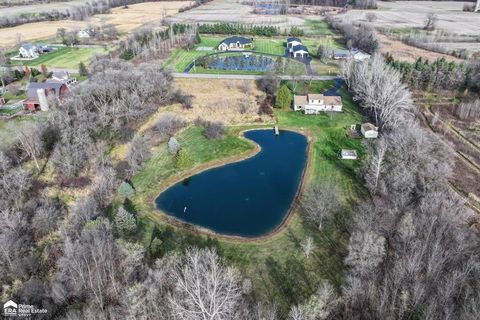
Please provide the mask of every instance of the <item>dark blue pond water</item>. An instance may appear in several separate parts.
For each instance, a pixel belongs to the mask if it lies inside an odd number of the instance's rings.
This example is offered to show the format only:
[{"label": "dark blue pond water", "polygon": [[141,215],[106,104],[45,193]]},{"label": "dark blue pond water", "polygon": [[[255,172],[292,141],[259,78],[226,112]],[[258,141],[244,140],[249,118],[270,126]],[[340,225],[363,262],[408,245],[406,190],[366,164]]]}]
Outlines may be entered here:
[{"label": "dark blue pond water", "polygon": [[231,70],[254,71],[258,71],[262,72],[266,71],[271,70],[275,67],[276,63],[276,59],[268,56],[251,54],[249,55],[238,55],[234,56],[230,55],[217,55],[206,57],[202,63],[206,68],[220,70]]},{"label": "dark blue pond water", "polygon": [[294,132],[286,131],[280,131],[280,136],[275,136],[272,130],[254,130],[245,133],[245,137],[254,141],[261,146],[261,151],[253,157],[240,162],[230,164],[202,172],[174,185],[159,195],[156,201],[157,207],[164,212],[183,221],[213,230],[217,233],[250,237],[267,234],[281,224],[286,215],[298,189],[307,158],[307,140],[305,136]]}]

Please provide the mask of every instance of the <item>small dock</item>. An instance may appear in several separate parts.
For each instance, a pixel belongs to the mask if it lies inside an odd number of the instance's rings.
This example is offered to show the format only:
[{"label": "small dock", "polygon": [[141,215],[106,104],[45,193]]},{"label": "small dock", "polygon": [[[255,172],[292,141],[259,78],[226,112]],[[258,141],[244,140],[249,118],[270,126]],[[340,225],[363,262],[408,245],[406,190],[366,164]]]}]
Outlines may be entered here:
[{"label": "small dock", "polygon": [[275,126],[274,128],[274,132],[277,137],[279,135],[279,131],[278,126]]}]

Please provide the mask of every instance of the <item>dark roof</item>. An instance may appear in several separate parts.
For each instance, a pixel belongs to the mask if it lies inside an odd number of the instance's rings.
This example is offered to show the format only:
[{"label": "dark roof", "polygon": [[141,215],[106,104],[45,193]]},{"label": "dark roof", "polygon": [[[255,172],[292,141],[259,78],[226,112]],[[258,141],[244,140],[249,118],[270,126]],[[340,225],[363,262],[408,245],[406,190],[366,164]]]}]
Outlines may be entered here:
[{"label": "dark roof", "polygon": [[28,84],[27,89],[27,97],[37,99],[37,90],[40,89],[53,89],[58,96],[60,88],[64,85],[62,82],[53,81],[51,82],[32,82]]},{"label": "dark roof", "polygon": [[28,43],[26,44],[21,45],[21,48],[24,48],[26,50],[34,49],[37,47],[31,44]]},{"label": "dark roof", "polygon": [[297,45],[292,47],[294,53],[295,52],[303,50],[307,52],[308,52],[308,50],[306,46],[302,45]]},{"label": "dark roof", "polygon": [[289,37],[288,39],[287,37],[287,42],[297,41],[300,42],[302,41],[298,38],[296,37]]},{"label": "dark roof", "polygon": [[238,36],[233,36],[228,38],[227,38],[222,41],[222,43],[224,43],[228,45],[232,43],[236,43],[238,42],[241,44],[247,44],[252,43],[252,40],[244,37]]}]

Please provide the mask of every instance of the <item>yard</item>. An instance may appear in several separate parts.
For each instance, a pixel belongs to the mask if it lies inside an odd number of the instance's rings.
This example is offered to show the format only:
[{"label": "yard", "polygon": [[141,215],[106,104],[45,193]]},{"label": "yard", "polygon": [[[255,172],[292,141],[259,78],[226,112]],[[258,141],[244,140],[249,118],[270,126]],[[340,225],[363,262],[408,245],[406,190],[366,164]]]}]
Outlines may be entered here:
[{"label": "yard", "polygon": [[58,49],[52,52],[41,55],[36,59],[28,61],[18,61],[12,60],[12,65],[24,65],[38,68],[43,64],[47,66],[47,68],[60,68],[77,70],[81,61],[88,65],[92,57],[96,54],[106,54],[108,51],[101,47],[84,47],[80,48],[74,47],[58,47]]},{"label": "yard", "polygon": [[[142,230],[138,237],[149,248],[153,238],[161,240],[160,252],[155,253],[161,255],[174,250],[180,250],[194,244],[200,246],[213,246],[231,263],[239,268],[243,274],[252,280],[254,290],[260,300],[276,301],[283,315],[287,306],[302,302],[314,292],[322,279],[327,279],[339,288],[343,275],[343,258],[346,253],[348,238],[346,231],[327,224],[322,232],[305,224],[297,211],[284,230],[264,239],[256,241],[234,241],[221,238],[201,235],[184,228],[174,226],[166,222],[164,217],[155,210],[153,201],[160,190],[179,177],[214,163],[221,163],[226,160],[250,153],[254,149],[252,144],[238,137],[240,130],[256,127],[249,125],[230,127],[226,136],[217,140],[208,140],[203,137],[201,128],[193,126],[177,135],[179,143],[192,159],[192,165],[185,170],[175,169],[173,157],[168,154],[165,142],[153,148],[152,157],[141,172],[131,179],[137,192],[132,202],[140,217]],[[360,166],[358,161],[346,160],[342,161],[337,159],[338,148],[356,148],[363,157],[363,148],[360,140],[352,140],[346,137],[346,128],[352,124],[361,122],[362,118],[356,106],[343,87],[340,91],[344,101],[344,112],[314,116],[308,116],[290,111],[275,111],[275,116],[281,129],[296,129],[305,131],[310,135],[313,144],[309,167],[306,176],[307,184],[330,181],[338,185],[345,200],[358,198],[364,194],[361,183],[358,179]],[[297,84],[298,90],[310,85],[309,91],[321,93],[335,85],[332,81]],[[300,244],[308,237],[314,238],[315,244],[314,254],[307,259],[303,253]],[[336,218],[345,219],[348,215],[348,207]]]},{"label": "yard", "polygon": [[[169,58],[165,60],[164,65],[169,66],[176,72],[183,72],[193,61],[209,54],[215,53],[219,43],[228,36],[207,36],[203,35],[200,42],[191,50],[180,48],[175,49]],[[280,37],[276,38],[254,38],[254,47],[253,51],[260,53],[264,53],[273,55],[284,56],[286,47],[286,37]],[[323,43],[333,48],[342,48],[342,45],[333,38],[302,38],[302,42],[308,47],[311,56],[315,57],[318,46]],[[338,66],[333,62],[326,64],[314,59],[312,65],[313,70],[320,72],[317,74],[338,74]],[[304,66],[298,66],[301,64],[289,59],[288,69],[282,73],[291,74],[305,74]],[[190,72],[203,73],[232,73],[232,71],[215,70],[202,68],[197,65],[196,68]],[[261,72],[237,71],[237,73],[254,74],[261,74]]]}]

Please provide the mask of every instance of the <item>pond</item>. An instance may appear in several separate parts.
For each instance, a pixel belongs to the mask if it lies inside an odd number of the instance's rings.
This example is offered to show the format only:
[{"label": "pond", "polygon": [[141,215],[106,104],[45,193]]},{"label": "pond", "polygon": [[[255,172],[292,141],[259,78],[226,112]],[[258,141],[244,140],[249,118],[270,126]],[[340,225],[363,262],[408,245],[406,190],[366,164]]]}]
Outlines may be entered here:
[{"label": "pond", "polygon": [[274,69],[277,63],[278,58],[264,55],[252,54],[243,54],[239,55],[213,55],[202,59],[199,64],[207,69],[224,70],[256,71],[261,72],[265,72]]},{"label": "pond", "polygon": [[261,151],[254,156],[245,160],[204,171],[174,185],[159,195],[156,201],[157,208],[169,215],[186,222],[206,228],[220,234],[248,237],[262,236],[272,231],[282,223],[286,216],[298,190],[307,160],[307,139],[304,135],[290,131],[280,131],[279,135],[275,136],[272,130],[255,130],[245,132],[244,136],[255,142],[261,147]]}]

